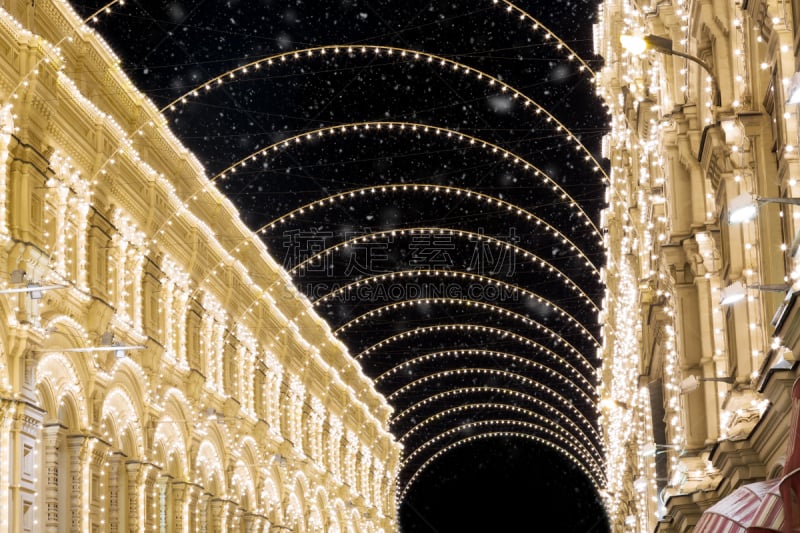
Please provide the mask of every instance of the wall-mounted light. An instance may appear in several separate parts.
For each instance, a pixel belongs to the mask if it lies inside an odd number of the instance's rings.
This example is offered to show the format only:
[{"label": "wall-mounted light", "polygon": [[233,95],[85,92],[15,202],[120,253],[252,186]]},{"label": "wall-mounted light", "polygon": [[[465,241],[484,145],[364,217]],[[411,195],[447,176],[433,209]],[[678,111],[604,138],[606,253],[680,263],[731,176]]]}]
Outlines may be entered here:
[{"label": "wall-mounted light", "polygon": [[800,104],[800,72],[795,72],[792,77],[789,85],[787,89],[787,96],[786,104]]},{"label": "wall-mounted light", "polygon": [[746,297],[746,287],[742,282],[738,281],[729,285],[721,290],[720,305],[729,305],[742,300]]},{"label": "wall-mounted light", "polygon": [[603,409],[611,409],[615,407],[619,407],[626,410],[630,409],[630,406],[625,402],[610,397],[606,397],[598,402],[598,408]]},{"label": "wall-mounted light", "polygon": [[[43,285],[30,281],[25,286],[17,287],[11,287],[0,289],[0,294],[29,293],[31,299],[41,299],[43,296],[43,292],[49,290],[66,288],[68,285],[58,284]],[[13,285],[20,285],[26,282],[26,271],[19,269],[15,269],[10,276],[10,283]]]},{"label": "wall-mounted light", "polygon": [[643,457],[655,456],[661,453],[666,453],[669,451],[677,451],[682,449],[681,445],[673,444],[661,444],[655,443],[642,447],[639,455]]},{"label": "wall-mounted light", "polygon": [[754,284],[746,285],[740,281],[736,281],[721,290],[720,305],[731,305],[744,299],[747,294],[747,289],[751,289],[768,292],[784,292],[789,290],[790,286],[785,284]]},{"label": "wall-mounted light", "polygon": [[699,378],[693,374],[682,380],[679,386],[681,394],[687,394],[699,388],[701,382],[721,382],[729,384],[733,384],[735,381],[735,377],[713,377],[709,378],[701,377]]},{"label": "wall-mounted light", "polygon": [[675,55],[689,60],[697,64],[704,69],[709,76],[712,87],[714,106],[721,106],[721,96],[718,83],[715,75],[710,65],[698,57],[673,49],[672,40],[667,38],[657,36],[652,34],[643,36],[631,35],[620,35],[620,43],[626,50],[635,55],[640,55],[646,50],[650,49],[668,55]]},{"label": "wall-mounted light", "polygon": [[782,197],[761,197],[748,193],[743,193],[730,200],[728,204],[728,220],[729,224],[735,224],[753,220],[756,216],[760,206],[767,203],[774,203],[794,205],[800,205],[800,198]]},{"label": "wall-mounted light", "polygon": [[222,414],[218,412],[215,408],[210,407],[203,410],[204,415],[207,420],[216,420],[224,418]]},{"label": "wall-mounted light", "polygon": [[41,350],[34,350],[38,353],[67,352],[114,352],[115,358],[120,359],[126,357],[126,352],[132,350],[140,350],[145,349],[145,345],[127,345],[114,341],[114,333],[106,332],[101,335],[99,346],[64,348],[53,348]]},{"label": "wall-mounted light", "polygon": [[223,413],[212,407],[208,407],[202,411],[205,420],[212,422],[226,423],[233,422],[238,422],[246,420],[246,418],[239,416],[228,416]]},{"label": "wall-mounted light", "polygon": [[793,354],[792,350],[784,346],[780,347],[774,351],[774,363],[770,366],[769,370],[787,370],[791,369],[796,361]]}]

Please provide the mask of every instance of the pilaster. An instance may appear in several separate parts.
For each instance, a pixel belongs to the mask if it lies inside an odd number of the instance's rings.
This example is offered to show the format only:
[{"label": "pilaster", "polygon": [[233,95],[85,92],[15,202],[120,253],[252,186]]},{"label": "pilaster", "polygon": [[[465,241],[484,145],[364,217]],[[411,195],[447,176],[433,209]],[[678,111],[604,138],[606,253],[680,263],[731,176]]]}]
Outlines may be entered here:
[{"label": "pilaster", "polygon": [[118,533],[121,528],[120,521],[114,517],[121,517],[120,500],[119,496],[120,492],[120,472],[123,467],[122,465],[123,457],[117,453],[111,453],[108,458],[108,489],[107,493],[108,497],[108,512],[109,522],[107,525],[109,533]]},{"label": "pilaster", "polygon": [[86,461],[86,450],[87,438],[83,435],[71,435],[67,437],[68,458],[70,465],[70,506],[72,510],[71,522],[72,526],[71,531],[84,531],[87,526],[86,521],[87,517],[84,511],[88,506],[88,500],[89,496],[84,492],[84,471],[83,467]]},{"label": "pilaster", "polygon": [[0,508],[0,520],[9,526],[9,531],[20,531],[33,527],[36,513],[37,455],[37,442],[43,413],[39,408],[26,402],[7,398],[0,398],[0,457],[2,461],[0,465]]},{"label": "pilaster", "polygon": [[58,532],[59,514],[59,450],[66,428],[58,424],[44,426],[42,439],[44,446],[44,474],[45,474],[43,495],[44,517],[44,528],[47,533],[54,533]]}]

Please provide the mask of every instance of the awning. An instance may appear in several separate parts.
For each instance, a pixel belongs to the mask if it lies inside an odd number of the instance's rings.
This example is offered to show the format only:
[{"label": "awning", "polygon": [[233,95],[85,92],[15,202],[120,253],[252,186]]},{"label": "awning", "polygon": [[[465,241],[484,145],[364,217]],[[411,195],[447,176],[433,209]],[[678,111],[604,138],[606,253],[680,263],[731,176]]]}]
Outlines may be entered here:
[{"label": "awning", "polygon": [[705,511],[694,529],[694,533],[752,533],[756,531],[770,531],[781,532],[784,524],[784,516],[782,504],[782,498],[779,488],[782,478],[752,483],[740,487]]}]

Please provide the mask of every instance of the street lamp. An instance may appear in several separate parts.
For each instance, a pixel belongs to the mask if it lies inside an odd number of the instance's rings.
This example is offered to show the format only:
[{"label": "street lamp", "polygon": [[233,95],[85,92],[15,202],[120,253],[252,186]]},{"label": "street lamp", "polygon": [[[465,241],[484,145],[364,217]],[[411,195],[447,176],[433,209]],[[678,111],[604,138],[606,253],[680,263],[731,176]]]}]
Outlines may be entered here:
[{"label": "street lamp", "polygon": [[[49,290],[66,288],[68,285],[58,284],[43,285],[29,280],[25,286],[0,289],[0,294],[28,293],[31,299],[41,299],[43,296],[43,292]],[[19,285],[26,282],[27,277],[25,271],[21,269],[15,269],[10,276],[10,284]]]},{"label": "street lamp", "polygon": [[64,348],[50,348],[42,350],[34,350],[38,353],[65,352],[114,352],[114,356],[118,359],[126,358],[126,352],[130,350],[141,350],[145,349],[145,345],[126,345],[115,341],[113,332],[106,332],[101,335],[100,344],[99,346]]},{"label": "street lamp", "polygon": [[704,69],[710,78],[715,106],[721,106],[721,97],[718,83],[715,75],[710,65],[698,57],[673,49],[672,40],[670,39],[650,34],[645,36],[625,35],[620,35],[620,42],[623,47],[634,55],[640,55],[646,50],[651,49],[667,55],[675,55],[691,61],[697,64]]},{"label": "street lamp", "polygon": [[729,305],[742,300],[746,297],[747,289],[752,289],[769,292],[784,292],[788,290],[789,286],[785,284],[756,284],[746,285],[740,281],[736,281],[721,290],[720,305]]},{"label": "street lamp", "polygon": [[754,195],[750,193],[743,193],[729,200],[728,207],[728,220],[729,224],[736,224],[755,219],[759,206],[769,203],[773,203],[795,205],[800,205],[800,198],[786,197],[762,197]]},{"label": "street lamp", "polygon": [[655,443],[643,447],[640,452],[640,456],[644,457],[655,456],[661,453],[666,453],[671,450],[673,451],[677,451],[681,449],[681,445],[675,444],[661,444]]},{"label": "street lamp", "polygon": [[735,378],[731,377],[717,377],[707,378],[701,377],[699,378],[692,374],[680,382],[680,391],[683,395],[694,391],[700,386],[700,382],[721,382],[729,384],[733,384],[735,382]]}]

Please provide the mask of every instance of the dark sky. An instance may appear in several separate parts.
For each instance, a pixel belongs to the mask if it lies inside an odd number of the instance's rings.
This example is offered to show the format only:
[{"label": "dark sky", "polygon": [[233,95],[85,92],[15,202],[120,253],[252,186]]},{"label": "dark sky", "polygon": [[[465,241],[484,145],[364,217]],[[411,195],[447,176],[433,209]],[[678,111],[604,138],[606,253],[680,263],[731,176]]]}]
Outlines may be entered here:
[{"label": "dark sky", "polygon": [[[167,116],[171,127],[240,210],[243,220],[258,234],[396,408],[392,429],[412,456],[401,472],[403,532],[496,531],[540,531],[551,519],[562,523],[558,531],[606,531],[607,527],[594,485],[567,457],[586,452],[599,465],[603,446],[594,408],[599,327],[596,321],[603,290],[597,274],[604,258],[597,225],[604,200],[604,163],[598,149],[607,124],[605,110],[594,96],[591,76],[559,41],[576,51],[592,70],[601,68],[590,41],[597,10],[596,0],[520,1],[510,8],[504,1],[358,0],[199,0],[179,2],[127,1],[93,23],[122,58],[122,68]],[[83,1],[73,5],[85,17],[105,3]],[[274,60],[234,74],[227,72],[269,56]],[[168,110],[170,103],[195,89],[200,93]]]}]

